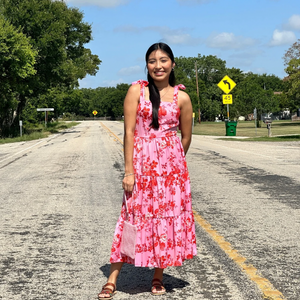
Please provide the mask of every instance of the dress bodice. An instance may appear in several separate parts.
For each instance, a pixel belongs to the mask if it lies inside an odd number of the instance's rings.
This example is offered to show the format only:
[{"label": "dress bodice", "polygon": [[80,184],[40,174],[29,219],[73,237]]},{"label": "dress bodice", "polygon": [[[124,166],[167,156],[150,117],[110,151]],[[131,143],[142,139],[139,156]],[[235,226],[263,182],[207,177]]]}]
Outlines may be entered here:
[{"label": "dress bodice", "polygon": [[150,125],[152,121],[152,104],[150,100],[145,100],[145,87],[149,83],[146,81],[140,80],[133,83],[134,84],[141,84],[140,96],[140,100],[137,111],[136,125],[135,132],[135,136],[153,138],[167,136],[176,135],[177,131],[177,128],[179,124],[180,110],[178,106],[178,92],[179,88],[184,89],[186,88],[182,85],[177,85],[174,87],[173,102],[167,102],[161,101],[159,111],[158,113],[159,129],[155,129]]}]

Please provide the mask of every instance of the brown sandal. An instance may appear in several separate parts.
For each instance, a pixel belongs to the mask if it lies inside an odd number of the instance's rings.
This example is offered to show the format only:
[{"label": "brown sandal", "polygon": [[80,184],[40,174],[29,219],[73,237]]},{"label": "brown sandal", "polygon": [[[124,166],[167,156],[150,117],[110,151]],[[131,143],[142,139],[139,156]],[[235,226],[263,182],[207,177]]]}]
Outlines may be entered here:
[{"label": "brown sandal", "polygon": [[[98,295],[98,299],[108,299],[106,300],[112,299],[116,292],[116,286],[112,283],[106,283],[102,288],[101,292]],[[109,295],[109,297],[100,297],[101,294]],[[108,287],[111,286],[112,288]]]},{"label": "brown sandal", "polygon": [[[162,281],[156,278],[152,280],[152,283],[151,294],[156,296],[160,295],[164,295],[166,292],[166,290],[164,286],[163,285]],[[154,293],[153,291],[155,287],[156,291]]]}]

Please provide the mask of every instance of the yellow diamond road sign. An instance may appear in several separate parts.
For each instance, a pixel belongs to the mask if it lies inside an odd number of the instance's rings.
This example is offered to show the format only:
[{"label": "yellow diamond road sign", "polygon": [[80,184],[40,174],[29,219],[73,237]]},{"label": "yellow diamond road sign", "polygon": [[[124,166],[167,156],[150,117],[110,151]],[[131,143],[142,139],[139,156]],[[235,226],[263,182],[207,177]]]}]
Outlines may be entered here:
[{"label": "yellow diamond road sign", "polygon": [[236,83],[230,78],[226,75],[218,84],[218,86],[224,93],[228,94],[236,85]]}]

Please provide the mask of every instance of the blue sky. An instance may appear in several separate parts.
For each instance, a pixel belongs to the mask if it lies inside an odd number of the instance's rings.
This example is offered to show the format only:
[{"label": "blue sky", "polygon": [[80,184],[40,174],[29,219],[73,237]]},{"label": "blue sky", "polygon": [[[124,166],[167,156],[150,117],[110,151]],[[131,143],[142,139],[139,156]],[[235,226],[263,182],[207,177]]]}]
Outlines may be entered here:
[{"label": "blue sky", "polygon": [[274,74],[281,78],[285,77],[283,57],[287,49],[300,38],[300,7],[299,0],[176,0],[65,0],[69,6],[78,7],[84,14],[84,21],[92,24],[93,32],[93,41],[86,45],[93,53],[98,55],[102,62],[96,76],[88,76],[79,83],[81,88],[92,88],[108,86],[114,86],[119,83],[130,83],[139,79],[146,79],[144,55],[151,44],[161,41],[167,43],[172,49],[175,56],[195,57],[199,55],[214,55],[226,61],[226,66],[238,68],[246,72]]}]

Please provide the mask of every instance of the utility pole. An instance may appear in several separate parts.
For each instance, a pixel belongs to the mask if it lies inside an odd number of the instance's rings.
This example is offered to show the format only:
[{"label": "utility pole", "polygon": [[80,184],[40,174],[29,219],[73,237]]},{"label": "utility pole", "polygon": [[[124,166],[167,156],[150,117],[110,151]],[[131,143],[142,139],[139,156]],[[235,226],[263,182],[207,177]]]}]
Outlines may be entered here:
[{"label": "utility pole", "polygon": [[198,99],[198,122],[201,123],[201,119],[200,108],[200,100],[199,95],[198,80],[198,73],[197,66],[197,62],[195,62],[195,66],[196,80],[197,93]]}]

